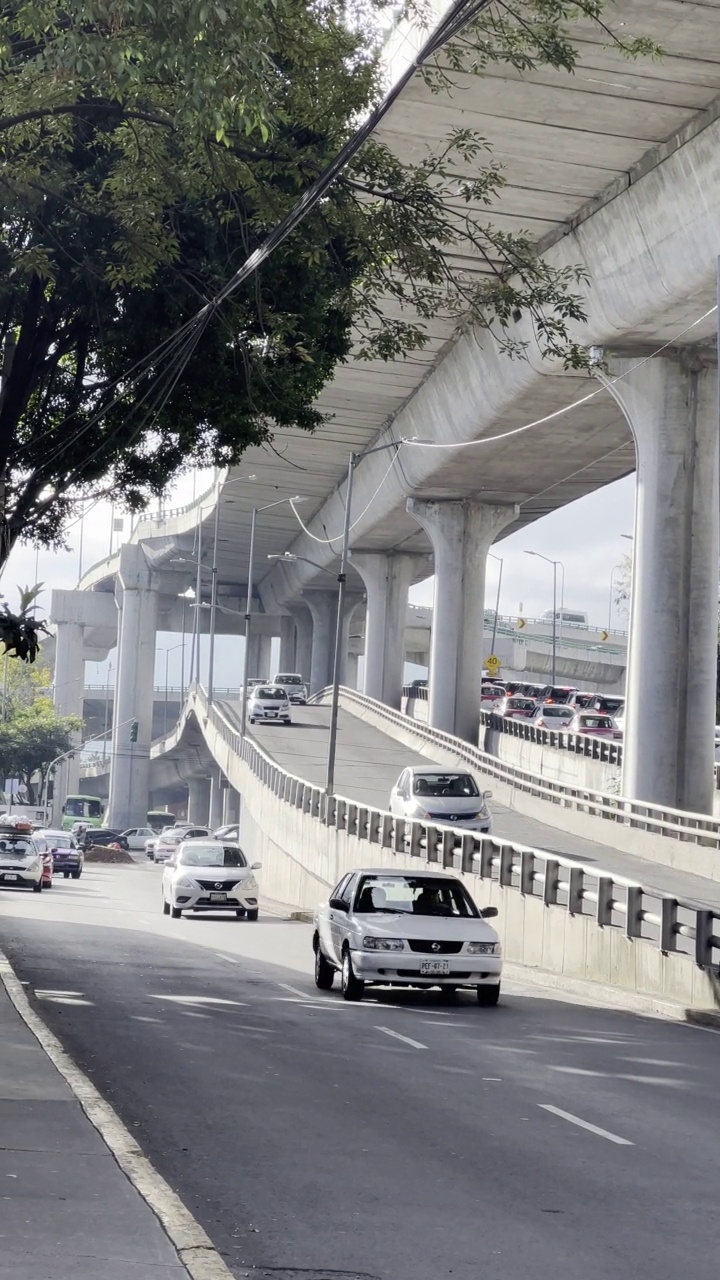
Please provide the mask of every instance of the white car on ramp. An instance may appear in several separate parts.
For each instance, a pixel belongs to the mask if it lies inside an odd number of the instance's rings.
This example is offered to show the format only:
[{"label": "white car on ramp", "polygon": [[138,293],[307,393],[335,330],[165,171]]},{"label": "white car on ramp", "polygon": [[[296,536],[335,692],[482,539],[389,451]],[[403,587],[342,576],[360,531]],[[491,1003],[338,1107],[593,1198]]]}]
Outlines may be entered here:
[{"label": "white car on ramp", "polygon": [[260,862],[249,864],[245,855],[238,845],[210,839],[183,840],[176,853],[172,855],[163,872],[162,889],[163,913],[177,919],[185,912],[234,912],[236,917],[254,921],[258,919],[258,903],[259,887],[254,873],[261,868]]},{"label": "white car on ramp", "polygon": [[502,955],[499,937],[487,920],[498,915],[497,908],[478,909],[461,879],[443,872],[375,869],[365,869],[345,874],[330,896],[315,912],[313,934],[316,985],[323,990],[331,989],[336,971],[341,973],[342,996],[349,1001],[360,1001],[367,984],[423,988],[440,987],[444,995],[452,997],[458,988],[475,988],[479,1005],[496,1006],[500,992]]}]

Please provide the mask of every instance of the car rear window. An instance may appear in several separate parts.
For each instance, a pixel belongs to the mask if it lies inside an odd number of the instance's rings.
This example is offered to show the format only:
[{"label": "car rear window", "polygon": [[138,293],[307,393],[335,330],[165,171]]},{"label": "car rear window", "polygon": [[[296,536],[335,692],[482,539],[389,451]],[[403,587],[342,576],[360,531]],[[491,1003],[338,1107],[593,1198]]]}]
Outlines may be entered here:
[{"label": "car rear window", "polygon": [[514,697],[509,699],[507,706],[511,709],[533,710],[536,704],[531,700],[523,698]]},{"label": "car rear window", "polygon": [[582,726],[590,728],[612,728],[612,720],[607,716],[589,716],[585,715],[580,717],[580,722]]}]

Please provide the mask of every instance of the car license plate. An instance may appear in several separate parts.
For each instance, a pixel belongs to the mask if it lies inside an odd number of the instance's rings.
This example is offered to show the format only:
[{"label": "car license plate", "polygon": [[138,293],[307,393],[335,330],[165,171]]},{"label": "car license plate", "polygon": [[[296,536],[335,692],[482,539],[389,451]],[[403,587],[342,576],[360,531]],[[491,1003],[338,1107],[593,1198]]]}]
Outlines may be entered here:
[{"label": "car license plate", "polygon": [[14,873],[4,873],[2,878],[7,881],[18,881],[18,875]]},{"label": "car license plate", "polygon": [[449,960],[426,960],[421,962],[420,967],[421,976],[448,976],[450,972]]},{"label": "car license plate", "polygon": [[210,898],[212,902],[227,902],[227,893],[211,893]]}]

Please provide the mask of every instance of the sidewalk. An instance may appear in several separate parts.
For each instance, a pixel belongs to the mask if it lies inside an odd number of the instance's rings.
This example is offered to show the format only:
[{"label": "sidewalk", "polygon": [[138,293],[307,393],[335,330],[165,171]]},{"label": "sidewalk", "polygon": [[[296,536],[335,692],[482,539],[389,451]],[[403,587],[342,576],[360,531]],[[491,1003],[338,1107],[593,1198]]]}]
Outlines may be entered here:
[{"label": "sidewalk", "polygon": [[0,1280],[162,1280],[187,1280],[188,1273],[152,1211],[130,1183],[62,1077],[17,1012],[0,981]]}]

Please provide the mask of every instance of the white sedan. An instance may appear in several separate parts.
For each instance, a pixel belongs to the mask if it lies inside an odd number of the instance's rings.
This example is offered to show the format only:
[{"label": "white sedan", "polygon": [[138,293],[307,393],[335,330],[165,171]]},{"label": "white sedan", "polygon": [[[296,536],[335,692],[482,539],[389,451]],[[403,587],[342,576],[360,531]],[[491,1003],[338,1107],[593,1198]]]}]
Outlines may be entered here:
[{"label": "white sedan", "polygon": [[489,834],[493,822],[486,802],[492,795],[491,791],[480,792],[475,779],[467,772],[422,766],[406,768],[401,774],[390,795],[389,808],[393,815],[416,821],[447,824]]},{"label": "white sedan", "polygon": [[250,690],[247,705],[247,716],[251,725],[257,722],[291,723],[290,701],[286,692],[281,686],[268,685],[260,685]]},{"label": "white sedan", "polygon": [[154,839],[157,833],[150,827],[130,828],[122,833],[127,841],[128,848],[133,851],[142,851],[147,852],[147,843],[149,839]]},{"label": "white sedan", "polygon": [[191,839],[183,841],[164,869],[162,885],[162,898],[163,912],[177,919],[186,911],[233,911],[237,917],[254,921],[258,920],[258,884],[254,874],[262,866],[258,861],[250,865],[239,846],[209,839]]},{"label": "white sedan", "polygon": [[480,1005],[495,1006],[499,1000],[502,963],[501,945],[496,932],[486,921],[498,914],[494,906],[479,910],[460,879],[445,873],[424,871],[417,873],[366,869],[345,874],[329,898],[315,911],[313,933],[316,985],[323,990],[331,989],[336,971],[341,973],[342,994],[347,1001],[360,1001],[367,984],[427,988],[439,986],[444,995],[452,997],[458,987],[474,987]]}]

